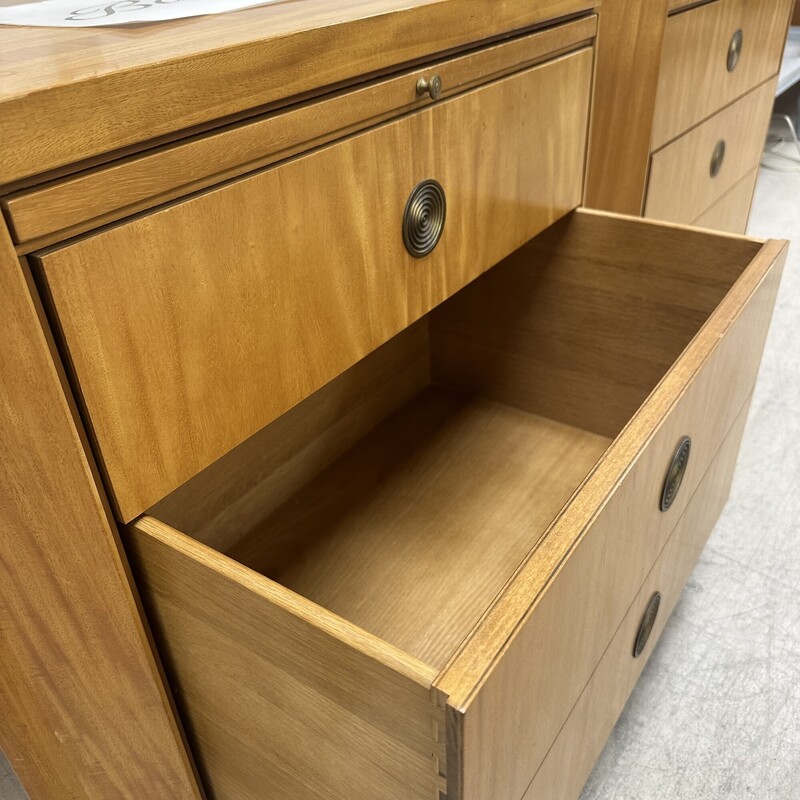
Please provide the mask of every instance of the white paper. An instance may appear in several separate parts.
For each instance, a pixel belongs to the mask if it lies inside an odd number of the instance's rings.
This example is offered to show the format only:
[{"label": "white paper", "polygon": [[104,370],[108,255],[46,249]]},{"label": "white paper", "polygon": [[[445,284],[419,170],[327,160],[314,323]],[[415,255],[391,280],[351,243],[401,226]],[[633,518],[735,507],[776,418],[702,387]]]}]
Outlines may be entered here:
[{"label": "white paper", "polygon": [[221,13],[279,2],[287,0],[118,0],[114,2],[92,3],[87,0],[38,0],[40,1],[8,6],[0,6],[0,24],[24,26],[67,27],[88,27],[158,22],[196,16]]}]

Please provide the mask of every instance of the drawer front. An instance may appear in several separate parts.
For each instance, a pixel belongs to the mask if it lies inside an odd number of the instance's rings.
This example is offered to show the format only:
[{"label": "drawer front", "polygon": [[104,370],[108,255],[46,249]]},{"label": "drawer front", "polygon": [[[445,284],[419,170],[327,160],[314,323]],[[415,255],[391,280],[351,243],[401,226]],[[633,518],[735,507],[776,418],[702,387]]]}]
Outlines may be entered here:
[{"label": "drawer front", "polygon": [[758,165],[766,136],[774,95],[774,80],[769,80],[754,91],[653,155],[651,165],[645,209],[645,217],[686,224],[691,224]]},{"label": "drawer front", "polygon": [[[38,261],[120,517],[128,521],[367,354],[580,203],[593,55],[587,48],[482,87],[292,161],[42,255]],[[403,219],[412,190],[425,180],[438,181],[446,197],[445,229],[434,251],[425,258],[412,257],[404,245]],[[420,217],[423,239],[428,223]]]},{"label": "drawer front", "polygon": [[742,179],[710,208],[691,223],[696,227],[711,229],[737,234],[744,234],[746,230],[759,171],[757,167]]},{"label": "drawer front", "polygon": [[[597,667],[522,800],[577,800],[586,781],[680,597],[684,586],[727,500],[749,407],[749,400],[740,412],[732,428],[634,600]],[[654,625],[640,656],[633,656],[647,606],[656,592],[661,596]]]},{"label": "drawer front", "polygon": [[384,800],[435,800],[442,785],[439,765],[444,757],[444,709],[431,687],[434,671],[350,624],[151,517],[141,517],[123,534],[176,701],[207,787],[213,800],[345,800],[374,797]]},{"label": "drawer front", "polygon": [[[789,12],[789,1],[767,2],[761,0],[717,0],[668,17],[664,42],[652,137],[652,149],[658,149],[731,102],[777,73],[779,69]],[[741,45],[736,58],[737,44],[734,39],[741,30]]]},{"label": "drawer front", "polygon": [[[637,413],[519,571],[437,683],[449,699],[451,731],[448,772],[454,782],[449,793],[460,800],[492,800],[522,796],[601,657],[630,604],[753,387],[786,251],[776,242],[763,247],[699,333]],[[533,282],[527,289],[524,281],[532,259],[551,249],[561,252],[560,275],[570,282],[570,263],[598,256],[612,241],[621,259],[637,259],[649,263],[643,252],[685,252],[687,269],[703,271],[703,249],[726,247],[726,237],[601,214],[578,213],[566,223],[586,227],[574,250],[564,251],[559,228],[547,232],[513,258],[521,260],[513,281],[519,294],[536,292]],[[661,499],[678,447],[687,435],[693,442],[682,486],[667,511],[661,511]],[[575,283],[573,289],[578,307],[592,303],[592,289]],[[644,293],[663,290],[643,285],[631,290]],[[657,267],[648,281],[658,282]]]}]

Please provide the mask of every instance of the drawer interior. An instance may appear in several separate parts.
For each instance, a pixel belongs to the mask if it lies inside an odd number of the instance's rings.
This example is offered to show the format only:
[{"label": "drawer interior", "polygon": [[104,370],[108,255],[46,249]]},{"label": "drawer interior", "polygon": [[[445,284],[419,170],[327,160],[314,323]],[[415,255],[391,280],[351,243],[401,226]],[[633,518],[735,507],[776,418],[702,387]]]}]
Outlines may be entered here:
[{"label": "drawer interior", "polygon": [[314,602],[437,670],[441,670],[609,447],[758,252],[759,243],[577,211],[547,231],[154,506],[149,514]]}]

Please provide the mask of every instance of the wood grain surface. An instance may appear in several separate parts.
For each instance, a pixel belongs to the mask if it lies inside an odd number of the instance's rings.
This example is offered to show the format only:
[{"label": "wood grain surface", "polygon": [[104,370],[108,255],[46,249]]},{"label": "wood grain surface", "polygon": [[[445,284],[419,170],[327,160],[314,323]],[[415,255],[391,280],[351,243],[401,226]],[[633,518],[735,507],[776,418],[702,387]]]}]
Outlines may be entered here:
[{"label": "wood grain surface", "polygon": [[620,433],[722,300],[750,258],[757,253],[758,245],[696,233],[577,213],[527,244],[478,282],[472,284],[432,314],[431,327],[435,343],[432,353],[432,373],[436,381],[468,393],[475,393],[580,428],[614,438]]},{"label": "wood grain surface", "polygon": [[[773,77],[756,89],[660,150],[652,156],[645,211],[646,217],[683,224],[691,224],[750,172],[758,166],[766,137],[773,104],[776,81]],[[712,155],[719,142],[724,142],[725,152],[719,172],[715,175],[711,174]]]},{"label": "wood grain surface", "polygon": [[589,142],[585,199],[585,206],[638,216],[642,210],[646,186],[653,120],[659,76],[660,58],[666,23],[666,0],[603,0],[600,9],[600,22],[597,48],[594,98]]},{"label": "wood grain surface", "polygon": [[[739,248],[739,268],[744,271],[695,338],[604,456],[573,502],[569,504],[435,683],[448,697],[448,793],[466,800],[522,795],[611,638],[634,595],[753,386],[785,254],[786,243],[771,242],[760,248],[756,242],[622,218],[605,218],[585,212],[573,215],[577,231],[603,227],[606,232],[592,235],[594,259],[614,261],[617,255],[639,247],[643,264],[651,250],[645,240],[661,232],[661,250],[675,253],[675,266],[683,261],[672,247],[695,245],[694,264],[726,245]],[[666,469],[678,441],[687,434],[693,437],[692,460],[680,494],[667,514],[660,512],[658,500]]]},{"label": "wood grain surface", "polygon": [[121,148],[363,76],[592,8],[594,0],[512,0],[488,5],[481,0],[294,0],[236,12],[150,25],[86,29],[0,27],[0,185]]},{"label": "wood grain surface", "polygon": [[222,552],[227,552],[241,541],[250,531],[274,512],[384,420],[408,402],[430,383],[430,352],[427,318],[423,318],[238,446],[148,510],[148,514]]},{"label": "wood grain surface", "polygon": [[743,177],[740,181],[699,217],[691,223],[695,227],[718,230],[741,235],[745,233],[747,226],[754,193],[760,169],[756,167]]},{"label": "wood grain surface", "polygon": [[[524,796],[522,800],[578,800],[582,789],[639,677],[656,645],[728,497],[750,403],[748,399],[662,551],[632,603],[626,615]],[[633,648],[647,603],[656,591],[662,596],[656,621],[644,652],[638,659],[633,658]]]},{"label": "wood grain surface", "polygon": [[[585,49],[470,92],[274,168],[42,255],[40,263],[119,515],[128,521],[343,371],[580,203],[593,52]],[[402,241],[402,218],[409,193],[421,180],[438,179],[448,197],[447,224],[438,247],[425,260],[410,257]]]},{"label": "wood grain surface", "polygon": [[[777,0],[773,2],[753,2],[749,0],[718,0],[669,17],[665,36],[653,128],[652,149],[656,150],[777,73],[781,62],[789,12],[789,0]],[[734,33],[740,28],[743,32],[743,45],[738,65],[731,73],[727,68],[728,51]]]},{"label": "wood grain surface", "polygon": [[7,231],[0,226],[0,308],[4,322],[4,340],[0,353],[2,421],[0,425],[0,596],[0,707],[0,745],[31,797],[37,800],[140,800],[145,797],[199,800],[200,792],[140,616],[114,526],[86,451],[79,425],[27,268],[16,259]]},{"label": "wood grain surface", "polygon": [[287,798],[307,800],[344,800],[374,796],[391,800],[436,797],[445,771],[443,700],[430,688],[435,671],[314,605],[148,516],[131,526],[128,541],[174,688],[188,727],[194,751],[214,799],[221,800],[257,800]]},{"label": "wood grain surface", "polygon": [[611,442],[607,438],[556,423],[512,408],[432,387],[424,391],[290,499],[230,552],[231,556],[438,669],[442,668]]},{"label": "wood grain surface", "polygon": [[590,16],[490,46],[478,51],[425,65],[387,79],[377,80],[315,100],[171,143],[7,196],[1,202],[16,242],[24,242],[28,251],[87,230],[302,152],[405,112],[422,108],[434,102],[428,95],[420,96],[416,90],[417,80],[439,73],[443,84],[442,98],[447,98],[485,82],[589,42],[596,32],[597,16]]}]

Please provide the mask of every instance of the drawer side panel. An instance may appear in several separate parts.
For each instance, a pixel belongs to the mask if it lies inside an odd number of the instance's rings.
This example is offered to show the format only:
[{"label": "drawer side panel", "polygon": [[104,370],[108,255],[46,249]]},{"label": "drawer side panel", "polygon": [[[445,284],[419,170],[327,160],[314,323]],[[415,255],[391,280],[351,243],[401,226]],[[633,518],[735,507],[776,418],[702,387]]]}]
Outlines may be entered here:
[{"label": "drawer side panel", "polygon": [[144,517],[127,530],[127,543],[140,587],[201,772],[215,800],[263,800],[267,798],[296,798],[300,800],[350,800],[354,797],[434,800],[445,769],[443,739],[444,712],[427,669],[397,655],[380,653],[380,644],[321,610],[151,518]]},{"label": "drawer side panel", "polygon": [[[572,800],[578,797],[611,731],[660,637],[727,499],[750,404],[748,399],[733,426],[635,599],[538,772],[522,800]],[[639,659],[633,659],[632,650],[647,603],[656,591],[662,595],[657,619],[645,650]]]}]

